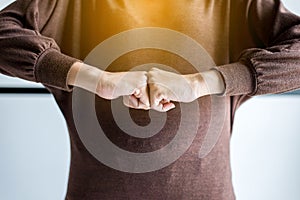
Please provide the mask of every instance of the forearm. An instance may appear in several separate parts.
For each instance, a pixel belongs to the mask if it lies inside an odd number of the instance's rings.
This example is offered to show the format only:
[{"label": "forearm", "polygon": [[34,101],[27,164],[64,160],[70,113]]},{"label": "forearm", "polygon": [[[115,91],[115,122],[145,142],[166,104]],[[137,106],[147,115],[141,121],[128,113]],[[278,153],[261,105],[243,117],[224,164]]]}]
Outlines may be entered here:
[{"label": "forearm", "polygon": [[[267,0],[263,1],[253,0],[244,11],[240,8],[240,2],[235,6],[239,9],[233,9],[232,16],[234,16],[231,29],[231,47],[232,57],[231,63],[215,67],[223,76],[226,87],[223,95],[230,96],[236,96],[245,95],[249,96],[269,94],[286,92],[295,89],[300,88],[300,81],[299,77],[300,73],[300,17],[286,10],[279,1]],[[244,43],[239,41],[246,38],[248,42]]]},{"label": "forearm", "polygon": [[[16,1],[12,4],[0,12],[0,44],[1,48],[0,61],[0,71],[7,75],[13,76],[27,80],[41,83],[48,86],[68,91],[69,89],[66,82],[67,74],[72,64],[78,60],[62,53],[61,52],[59,46],[53,38],[42,35],[40,28],[47,22],[50,15],[49,10],[53,9],[56,1],[51,1],[47,6],[39,8],[35,1],[26,0],[22,1]],[[34,17],[30,16],[35,13]],[[42,16],[38,14],[42,12]]]}]

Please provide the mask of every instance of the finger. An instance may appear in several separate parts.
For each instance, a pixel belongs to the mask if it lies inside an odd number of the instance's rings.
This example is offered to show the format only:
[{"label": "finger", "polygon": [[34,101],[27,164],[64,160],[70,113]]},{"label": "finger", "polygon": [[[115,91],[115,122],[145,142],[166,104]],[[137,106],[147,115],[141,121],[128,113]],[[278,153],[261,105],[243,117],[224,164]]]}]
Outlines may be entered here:
[{"label": "finger", "polygon": [[133,108],[137,108],[139,104],[138,99],[130,95],[131,96],[123,96],[123,104],[128,107]]},{"label": "finger", "polygon": [[149,110],[150,108],[150,106],[148,106],[141,102],[139,102],[139,104],[137,108],[138,109]]},{"label": "finger", "polygon": [[151,107],[154,110],[161,112],[166,112],[170,110],[175,108],[176,107],[175,104],[167,100],[163,100],[158,104],[160,105],[155,105]]},{"label": "finger", "polygon": [[170,110],[175,108],[176,107],[174,103],[169,102],[167,103],[162,103],[162,109],[165,113],[166,112]]},{"label": "finger", "polygon": [[123,104],[127,107],[131,107],[131,106],[129,102],[129,96],[123,96]]},{"label": "finger", "polygon": [[123,96],[123,101],[124,105],[130,108],[137,109],[149,110],[150,108],[150,106],[146,105],[139,100],[139,99],[132,95],[128,96]]},{"label": "finger", "polygon": [[148,84],[150,92],[149,91],[150,98],[149,96],[150,100],[150,105],[152,109],[160,111],[162,107],[160,104],[160,102],[164,99],[168,99],[163,97],[165,96],[161,93],[160,87],[159,89],[156,84],[152,83],[150,83]]},{"label": "finger", "polygon": [[162,100],[161,101],[162,104],[170,103],[170,100],[164,99]]},{"label": "finger", "polygon": [[159,105],[164,102],[165,98],[166,99],[163,94],[157,94],[155,98],[154,99],[154,105]]},{"label": "finger", "polygon": [[163,104],[158,104],[160,105],[152,106],[151,105],[151,109],[155,110],[159,112],[165,112],[163,109]]},{"label": "finger", "polygon": [[155,107],[159,106],[160,102],[162,102],[163,99],[167,99],[163,97],[165,96],[160,93],[157,93],[155,90],[151,89],[151,85],[150,87],[150,99],[151,107]]},{"label": "finger", "polygon": [[135,89],[134,93],[132,94],[137,98],[141,98],[142,94],[143,95],[140,89]]},{"label": "finger", "polygon": [[148,92],[148,87],[146,86],[140,89],[140,94],[137,96],[135,97],[139,98],[139,102],[149,108],[148,109],[150,108],[150,102]]}]

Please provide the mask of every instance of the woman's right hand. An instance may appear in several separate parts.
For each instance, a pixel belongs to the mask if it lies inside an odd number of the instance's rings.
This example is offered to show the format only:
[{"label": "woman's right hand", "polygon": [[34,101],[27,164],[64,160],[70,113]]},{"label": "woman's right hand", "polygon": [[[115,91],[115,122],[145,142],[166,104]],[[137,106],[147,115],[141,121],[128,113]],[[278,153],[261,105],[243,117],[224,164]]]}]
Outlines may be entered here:
[{"label": "woman's right hand", "polygon": [[72,65],[72,66],[68,74],[68,79],[67,81],[69,85],[76,86],[87,90],[94,93],[103,98],[110,100],[123,96],[123,101],[126,106],[137,109],[143,109],[147,110],[150,109],[150,104],[148,95],[147,82],[147,72],[143,71],[116,72],[107,72],[86,64],[77,62]]}]

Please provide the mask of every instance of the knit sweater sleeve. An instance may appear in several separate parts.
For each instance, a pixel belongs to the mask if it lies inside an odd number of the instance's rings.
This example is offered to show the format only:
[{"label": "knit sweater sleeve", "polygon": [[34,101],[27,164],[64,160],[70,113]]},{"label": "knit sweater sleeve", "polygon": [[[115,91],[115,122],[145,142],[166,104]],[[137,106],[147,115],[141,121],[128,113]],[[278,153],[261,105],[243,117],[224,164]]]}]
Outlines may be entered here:
[{"label": "knit sweater sleeve", "polygon": [[300,18],[286,9],[279,0],[253,0],[248,5],[245,14],[245,21],[255,42],[260,45],[256,48],[247,49],[242,52],[238,62],[216,67],[216,68],[223,76],[226,87],[225,95],[231,96],[240,95],[256,95],[276,93],[280,93],[289,91],[300,88]]},{"label": "knit sweater sleeve", "polygon": [[4,74],[35,82],[39,82],[45,85],[57,88],[63,90],[69,90],[66,80],[69,69],[76,60],[76,59],[63,54],[57,44],[52,38],[46,37],[40,34],[41,31],[51,16],[57,2],[56,0],[51,1],[31,0],[17,0],[0,12],[0,45],[1,49],[0,58],[0,72]]}]

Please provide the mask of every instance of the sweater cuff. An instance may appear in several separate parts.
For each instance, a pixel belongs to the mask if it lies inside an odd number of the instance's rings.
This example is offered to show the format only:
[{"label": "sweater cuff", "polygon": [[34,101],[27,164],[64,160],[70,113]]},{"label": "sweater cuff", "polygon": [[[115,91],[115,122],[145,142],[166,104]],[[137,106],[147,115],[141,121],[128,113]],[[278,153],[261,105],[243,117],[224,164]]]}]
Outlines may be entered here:
[{"label": "sweater cuff", "polygon": [[49,48],[44,51],[39,57],[35,65],[35,77],[37,81],[47,86],[55,87],[56,88],[67,91],[72,91],[71,87],[68,86],[67,81],[67,77],[69,70],[73,64],[74,63],[78,60],[69,56],[65,55],[61,53],[55,49],[51,48]]},{"label": "sweater cuff", "polygon": [[224,96],[228,96],[245,95],[243,94],[249,95],[254,94],[256,90],[257,85],[256,82],[256,75],[245,65],[241,63],[238,62],[234,63],[216,67],[212,69],[214,69],[220,72],[223,78],[225,86],[225,90],[223,94]]}]

